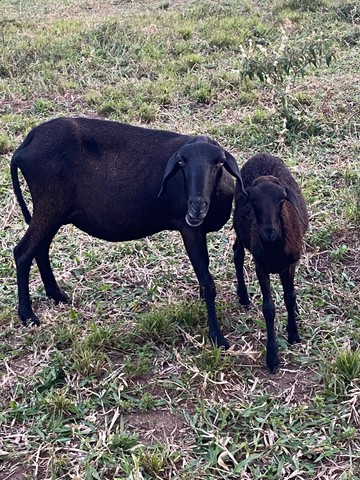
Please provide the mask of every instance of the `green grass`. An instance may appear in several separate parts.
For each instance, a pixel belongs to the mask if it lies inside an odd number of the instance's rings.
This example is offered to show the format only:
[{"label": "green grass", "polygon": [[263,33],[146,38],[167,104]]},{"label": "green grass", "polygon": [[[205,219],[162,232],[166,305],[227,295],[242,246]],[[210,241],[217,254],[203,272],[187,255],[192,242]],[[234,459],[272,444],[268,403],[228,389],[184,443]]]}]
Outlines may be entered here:
[{"label": "green grass", "polygon": [[[0,26],[0,347],[0,478],[103,479],[286,479],[290,478],[360,480],[359,432],[360,388],[360,137],[359,7],[354,0],[279,1],[133,2],[2,0]],[[9,165],[11,154],[33,125],[62,114],[107,118],[152,127],[213,136],[237,157],[240,165],[253,154],[265,150],[283,157],[302,187],[311,217],[303,258],[296,274],[302,343],[290,347],[285,338],[286,315],[280,282],[274,277],[273,286],[282,365],[278,374],[271,376],[265,369],[265,326],[261,311],[261,299],[251,259],[246,260],[252,306],[247,312],[238,305],[232,256],[234,233],[229,222],[220,232],[208,236],[211,268],[217,287],[217,310],[231,348],[227,353],[212,348],[207,338],[206,309],[198,297],[198,285],[178,232],[164,232],[143,240],[112,245],[89,237],[71,226],[63,227],[50,248],[55,275],[72,300],[70,305],[55,305],[47,299],[37,269],[33,268],[29,284],[34,307],[43,324],[38,328],[21,328],[17,313],[16,278],[12,250],[26,229],[12,192]]]}]

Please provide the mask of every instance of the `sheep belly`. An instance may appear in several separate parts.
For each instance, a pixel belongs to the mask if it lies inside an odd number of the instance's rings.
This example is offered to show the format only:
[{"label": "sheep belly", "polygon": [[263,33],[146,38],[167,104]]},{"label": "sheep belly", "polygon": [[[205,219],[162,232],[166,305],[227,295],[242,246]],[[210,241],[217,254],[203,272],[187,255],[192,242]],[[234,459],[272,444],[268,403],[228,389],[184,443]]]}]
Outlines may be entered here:
[{"label": "sheep belly", "polygon": [[159,225],[154,223],[146,225],[145,220],[129,216],[127,217],[117,218],[113,215],[108,215],[100,220],[88,215],[85,211],[80,211],[78,210],[71,215],[66,223],[71,223],[81,230],[94,237],[105,240],[115,242],[140,239],[158,232],[164,229],[163,225]]}]

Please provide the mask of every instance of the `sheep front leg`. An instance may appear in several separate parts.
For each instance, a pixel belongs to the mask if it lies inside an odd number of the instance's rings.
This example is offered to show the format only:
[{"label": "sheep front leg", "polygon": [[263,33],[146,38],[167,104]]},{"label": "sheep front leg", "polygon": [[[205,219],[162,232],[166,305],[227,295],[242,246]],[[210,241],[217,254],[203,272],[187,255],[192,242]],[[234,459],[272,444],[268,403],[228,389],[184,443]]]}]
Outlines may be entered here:
[{"label": "sheep front leg", "polygon": [[278,349],[278,345],[276,340],[275,325],[275,306],[271,296],[271,291],[269,274],[265,272],[259,264],[256,264],[256,272],[263,298],[263,303],[262,308],[264,317],[266,322],[267,336],[266,363],[268,368],[271,373],[276,373],[279,364]]},{"label": "sheep front leg", "polygon": [[208,318],[209,335],[210,339],[215,346],[229,348],[230,344],[224,336],[219,325],[215,307],[215,303],[216,291],[214,282],[209,270],[209,260],[206,239],[206,234],[202,232],[200,228],[194,228],[190,227],[185,229],[181,233],[185,247],[197,277],[199,281],[201,296],[205,301],[207,310]]},{"label": "sheep front leg", "polygon": [[300,342],[300,337],[298,333],[297,322],[297,314],[296,295],[294,285],[295,264],[290,265],[288,269],[280,275],[281,282],[283,287],[284,295],[284,300],[286,307],[288,315],[287,329],[288,335],[288,340],[291,345],[296,342]]},{"label": "sheep front leg", "polygon": [[237,294],[239,298],[240,304],[246,308],[250,308],[250,302],[247,289],[244,278],[244,269],[243,269],[245,254],[244,246],[240,243],[237,238],[233,246],[234,257],[234,261],[237,278],[238,285],[237,286]]}]

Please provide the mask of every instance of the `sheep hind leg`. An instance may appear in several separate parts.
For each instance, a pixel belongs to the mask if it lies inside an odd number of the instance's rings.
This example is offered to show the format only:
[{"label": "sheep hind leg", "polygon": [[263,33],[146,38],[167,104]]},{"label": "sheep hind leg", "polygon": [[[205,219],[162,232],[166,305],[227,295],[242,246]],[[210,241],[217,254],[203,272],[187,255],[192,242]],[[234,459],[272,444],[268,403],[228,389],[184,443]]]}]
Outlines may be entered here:
[{"label": "sheep hind leg", "polygon": [[214,282],[209,270],[209,260],[205,234],[198,229],[189,227],[181,233],[187,252],[199,282],[200,290],[205,301],[208,315],[209,336],[212,343],[216,346],[228,349],[230,345],[228,341],[224,336],[220,327],[216,313],[215,304],[216,291]]},{"label": "sheep hind leg", "polygon": [[60,302],[65,303],[69,303],[69,298],[60,288],[57,283],[52,270],[49,257],[49,248],[50,244],[45,245],[42,245],[39,249],[35,257],[46,292],[46,295],[54,300],[56,305]]},{"label": "sheep hind leg", "polygon": [[270,279],[268,274],[257,264],[256,267],[256,272],[262,293],[263,301],[262,309],[266,324],[267,334],[266,363],[268,368],[271,373],[276,373],[279,365],[278,347],[275,330],[275,306],[271,296]]},{"label": "sheep hind leg", "polygon": [[[49,274],[44,257],[44,251],[47,251],[52,239],[60,226],[55,228],[50,224],[46,222],[44,218],[36,219],[36,215],[34,215],[24,236],[14,249],[14,255],[17,273],[18,297],[19,304],[18,307],[18,313],[21,320],[24,325],[31,323],[36,325],[40,325],[40,321],[34,313],[32,308],[29,291],[29,280],[30,268],[35,257],[40,264],[40,270],[41,274],[48,282],[53,273]],[[55,286],[51,285],[52,289]],[[45,229],[42,227],[46,225]]]},{"label": "sheep hind leg", "polygon": [[233,246],[234,257],[234,261],[237,278],[238,285],[237,286],[237,293],[240,302],[243,307],[248,308],[250,307],[250,302],[247,289],[244,278],[244,271],[243,264],[244,266],[245,252],[244,247],[237,238]]},{"label": "sheep hind leg", "polygon": [[287,270],[280,275],[281,282],[283,287],[284,295],[284,300],[286,307],[288,315],[287,329],[288,335],[288,340],[290,344],[300,342],[300,337],[298,332],[297,323],[298,311],[296,301],[296,295],[294,287],[294,283],[295,265],[291,265]]},{"label": "sheep hind leg", "polygon": [[38,318],[34,313],[32,309],[29,291],[29,277],[31,265],[34,258],[34,251],[35,249],[32,240],[31,234],[32,228],[30,226],[21,241],[14,247],[14,256],[16,265],[18,293],[18,314],[23,324],[26,325],[32,323],[36,325],[40,325],[40,322]]}]

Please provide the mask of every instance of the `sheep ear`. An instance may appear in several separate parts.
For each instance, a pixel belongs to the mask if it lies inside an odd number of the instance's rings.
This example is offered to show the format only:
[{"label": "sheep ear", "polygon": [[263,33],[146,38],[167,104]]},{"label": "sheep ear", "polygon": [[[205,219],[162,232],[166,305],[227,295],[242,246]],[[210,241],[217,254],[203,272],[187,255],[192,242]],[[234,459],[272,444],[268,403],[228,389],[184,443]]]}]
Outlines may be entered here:
[{"label": "sheep ear", "polygon": [[284,187],[287,195],[286,201],[287,199],[293,206],[301,222],[307,227],[308,224],[306,216],[304,219],[302,209],[300,208],[299,199],[298,197],[293,190],[287,187]]},{"label": "sheep ear", "polygon": [[169,159],[167,162],[162,181],[160,190],[158,195],[158,199],[161,196],[164,190],[165,184],[169,176],[171,176],[178,168],[178,152],[175,152]]},{"label": "sheep ear", "polygon": [[225,151],[226,161],[225,159],[224,167],[230,174],[238,180],[242,191],[244,195],[248,195],[245,189],[239,168],[235,159],[229,152]]}]

